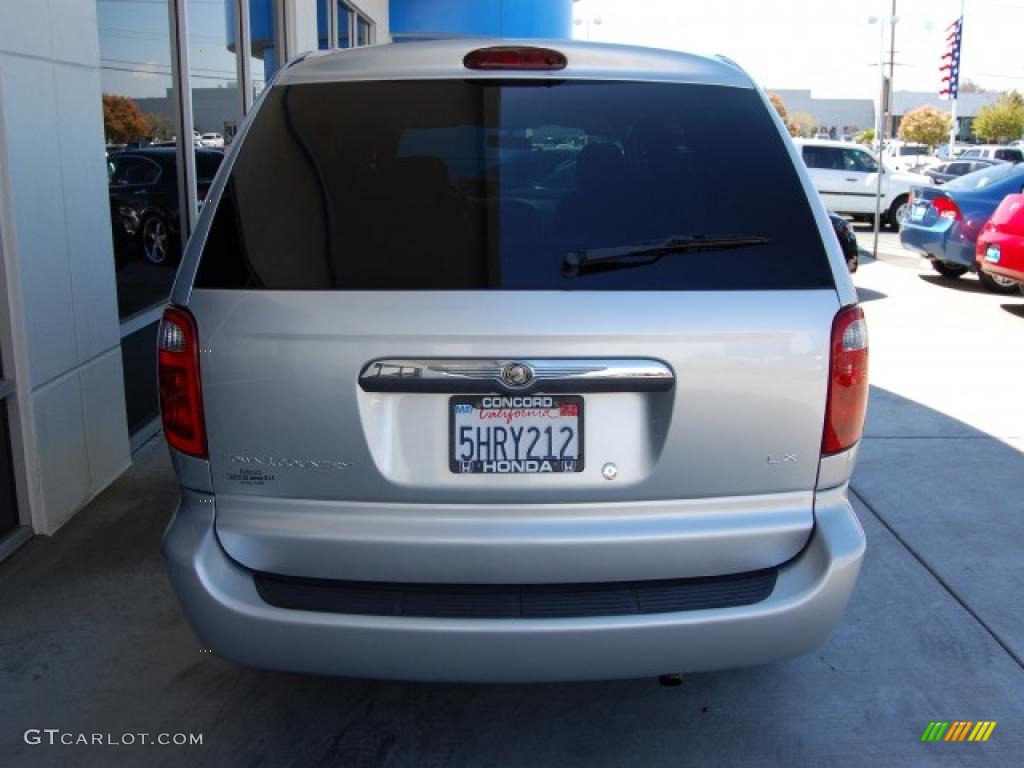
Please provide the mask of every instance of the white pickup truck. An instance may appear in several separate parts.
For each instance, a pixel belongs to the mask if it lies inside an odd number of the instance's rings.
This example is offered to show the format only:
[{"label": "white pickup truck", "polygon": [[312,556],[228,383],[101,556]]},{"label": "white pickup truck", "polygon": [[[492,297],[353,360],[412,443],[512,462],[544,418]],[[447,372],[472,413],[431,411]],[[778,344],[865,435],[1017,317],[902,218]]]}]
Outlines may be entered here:
[{"label": "white pickup truck", "polygon": [[[871,220],[875,214],[879,167],[877,160],[869,151],[861,147],[838,141],[795,139],[816,189],[829,210],[859,219]],[[906,206],[911,186],[933,186],[934,182],[926,175],[907,172],[899,172],[883,166],[881,184],[881,201],[882,223],[898,231],[902,212]]]},{"label": "white pickup truck", "polygon": [[889,140],[886,144],[882,157],[883,163],[886,168],[897,172],[924,171],[927,167],[938,164],[942,160],[933,154],[930,148],[923,144],[916,143],[899,140]]}]

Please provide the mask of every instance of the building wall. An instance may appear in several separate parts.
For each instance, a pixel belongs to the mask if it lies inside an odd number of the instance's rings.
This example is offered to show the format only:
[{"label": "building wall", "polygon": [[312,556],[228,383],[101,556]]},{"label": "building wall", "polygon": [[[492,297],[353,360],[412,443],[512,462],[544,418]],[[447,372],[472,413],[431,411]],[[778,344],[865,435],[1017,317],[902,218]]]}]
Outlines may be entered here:
[{"label": "building wall", "polygon": [[[196,87],[193,80],[192,98],[193,102],[193,127],[201,133],[218,132],[225,135],[225,124],[238,122],[239,106],[239,97],[237,88],[234,83],[226,87],[212,88]],[[174,102],[172,90],[168,88],[166,97],[138,98],[134,100],[144,114],[158,114],[170,120],[174,119]]]},{"label": "building wall", "polygon": [[62,0],[58,13],[48,3],[0,0],[0,189],[5,191],[0,207],[0,224],[9,298],[4,308],[14,354],[18,417],[26,455],[24,468],[32,510],[30,521],[37,532],[51,533],[117,476],[131,463],[126,425],[105,161],[95,0]]},{"label": "building wall", "polygon": [[[982,108],[995,103],[1002,94],[997,92],[986,92],[982,93],[961,93],[957,102],[958,126],[957,139],[966,140],[973,138],[973,121]],[[944,112],[951,112],[951,102],[932,92],[913,92],[903,91],[894,93],[893,114],[894,129],[898,130],[899,125],[906,113],[921,106],[930,105]]]},{"label": "building wall", "polygon": [[835,138],[840,138],[845,134],[853,134],[874,126],[874,103],[868,99],[847,99],[815,98],[810,90],[792,89],[767,89],[769,92],[779,94],[789,114],[800,112],[810,114],[815,118],[819,129],[828,132]]},{"label": "building wall", "polygon": [[390,0],[390,29],[394,40],[443,36],[468,36],[473,35],[530,38],[571,38],[572,12],[572,0]]},{"label": "building wall", "polygon": [[390,21],[390,5],[389,0],[354,0],[350,4],[366,16],[374,21],[375,25],[376,43],[386,43],[391,42]]}]

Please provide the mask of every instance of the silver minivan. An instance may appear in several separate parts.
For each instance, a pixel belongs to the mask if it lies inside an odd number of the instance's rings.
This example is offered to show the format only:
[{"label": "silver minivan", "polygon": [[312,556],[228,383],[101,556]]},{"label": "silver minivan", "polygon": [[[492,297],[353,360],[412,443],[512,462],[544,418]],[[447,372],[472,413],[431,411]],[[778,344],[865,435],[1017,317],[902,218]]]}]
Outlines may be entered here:
[{"label": "silver minivan", "polygon": [[762,91],[731,61],[664,51],[569,42],[444,40],[312,54],[286,67],[261,96],[222,165],[185,254],[159,334],[159,380],[164,428],[181,488],[181,503],[163,541],[172,584],[203,646],[242,665],[373,678],[468,681],[535,681],[634,677],[758,664],[802,653],[820,644],[839,619],[856,582],[866,541],[846,495],[867,401],[867,333],[839,245],[798,154]]}]

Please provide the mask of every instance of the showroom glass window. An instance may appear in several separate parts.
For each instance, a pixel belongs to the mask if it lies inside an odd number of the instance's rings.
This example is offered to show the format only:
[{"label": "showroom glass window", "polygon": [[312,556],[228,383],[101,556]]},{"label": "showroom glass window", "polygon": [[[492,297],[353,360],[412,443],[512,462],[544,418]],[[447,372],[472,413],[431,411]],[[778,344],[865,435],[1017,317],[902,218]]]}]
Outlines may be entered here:
[{"label": "showroom glass window", "polygon": [[[161,309],[168,299],[187,234],[180,221],[175,119],[177,86],[172,75],[168,0],[133,1],[97,0],[106,147],[96,149],[106,153],[111,226],[129,431],[135,436],[158,424],[158,405],[155,378],[155,339]],[[208,195],[209,186],[242,121],[242,101],[238,81],[235,36],[235,0],[186,0],[188,52],[193,124],[185,139],[196,154],[196,199],[201,203]],[[241,54],[249,57],[255,98],[277,67],[272,0],[249,0],[251,48]]]},{"label": "showroom glass window", "polygon": [[[365,15],[353,4],[340,0],[318,0],[317,13],[318,45],[319,49],[338,48],[348,48],[373,44],[375,36],[373,20]],[[330,21],[334,23],[334,36],[332,45]]]},{"label": "showroom glass window", "polygon": [[171,72],[169,17],[167,1],[132,3],[97,0],[101,77],[106,147],[96,149],[106,153],[111,227],[129,430],[135,432],[152,423],[158,414],[154,377],[156,321],[160,306],[169,295],[180,250],[180,223],[178,213],[178,192],[173,143],[174,84]]}]

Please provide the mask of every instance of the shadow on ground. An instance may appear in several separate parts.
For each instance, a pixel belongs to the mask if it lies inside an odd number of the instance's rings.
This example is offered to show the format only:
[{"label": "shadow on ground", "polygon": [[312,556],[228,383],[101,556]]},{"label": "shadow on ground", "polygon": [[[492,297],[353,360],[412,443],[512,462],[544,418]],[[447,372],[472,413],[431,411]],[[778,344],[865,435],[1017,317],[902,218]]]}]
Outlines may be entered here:
[{"label": "shadow on ground", "polygon": [[[177,494],[163,446],[155,441],[144,448],[130,471],[52,538],[38,538],[0,567],[0,764],[7,766],[329,766],[496,766],[859,765],[964,764],[1017,765],[1024,748],[1024,671],[975,617],[1020,641],[1021,509],[1006,509],[1007,497],[1021,499],[1024,459],[1019,452],[950,418],[878,389],[854,484],[884,522],[856,502],[870,545],[855,597],[825,646],[808,656],[764,667],[690,675],[681,688],[661,688],[653,680],[537,685],[410,684],[325,678],[245,669],[205,652],[182,620],[163,570],[158,547]],[[26,728],[58,728],[70,733],[202,733],[202,747],[27,746],[21,736]],[[992,739],[985,745],[921,744],[920,736],[930,719],[998,719]],[[942,442],[970,443],[971,456],[934,456]]]},{"label": "shadow on ground", "polygon": [[937,274],[919,274],[919,279],[939,287],[966,292],[995,295],[985,289],[978,280],[976,276],[970,275],[965,275],[959,278],[950,279]]},{"label": "shadow on ground", "polygon": [[1024,318],[1024,300],[1020,303],[1014,304],[1002,304],[1001,308],[1007,312],[1022,318]]},{"label": "shadow on ground", "polygon": [[856,287],[858,297],[861,302],[868,302],[888,298],[888,294],[863,287]]}]

